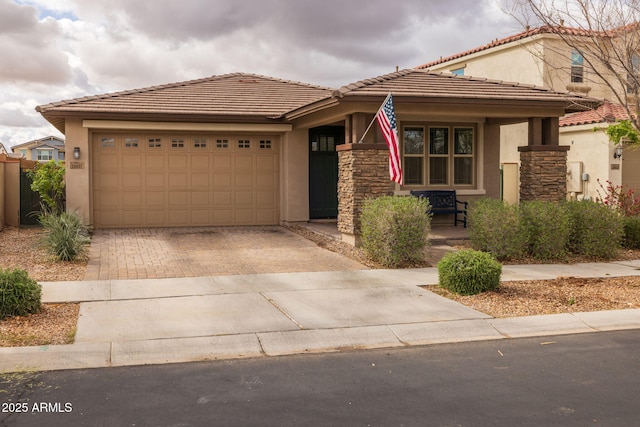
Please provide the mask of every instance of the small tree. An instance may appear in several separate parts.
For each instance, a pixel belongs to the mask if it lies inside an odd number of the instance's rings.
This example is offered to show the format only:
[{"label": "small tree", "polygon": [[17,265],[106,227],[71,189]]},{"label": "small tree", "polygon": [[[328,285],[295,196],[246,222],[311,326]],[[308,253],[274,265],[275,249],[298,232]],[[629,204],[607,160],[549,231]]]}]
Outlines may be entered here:
[{"label": "small tree", "polygon": [[[568,48],[579,55],[583,61],[585,83],[589,81],[603,85],[609,89],[611,100],[621,105],[625,108],[632,133],[637,134],[640,129],[640,118],[637,114],[640,109],[640,54],[638,48],[640,44],[640,0],[608,0],[604,1],[582,0],[506,0],[508,12],[528,28],[532,26],[538,27],[555,36]],[[549,67],[561,71],[558,67],[544,58],[540,59]],[[565,56],[567,52],[556,52]]]},{"label": "small tree", "polygon": [[32,179],[31,189],[41,196],[43,213],[58,214],[64,210],[65,169],[61,161],[51,161],[44,163],[38,163],[34,169],[27,172]]}]

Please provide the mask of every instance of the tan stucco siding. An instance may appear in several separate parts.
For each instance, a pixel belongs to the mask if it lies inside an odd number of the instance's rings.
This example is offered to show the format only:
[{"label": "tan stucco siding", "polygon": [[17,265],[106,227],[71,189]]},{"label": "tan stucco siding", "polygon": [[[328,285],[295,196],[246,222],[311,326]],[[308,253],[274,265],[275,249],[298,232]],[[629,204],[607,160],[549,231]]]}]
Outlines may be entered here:
[{"label": "tan stucco siding", "polygon": [[[92,154],[91,145],[89,142],[89,129],[83,127],[82,120],[78,119],[67,119],[65,132],[66,142],[66,146],[68,147],[69,157],[66,162],[66,200],[67,211],[77,212],[86,224],[92,224],[93,222],[91,207],[91,165]],[[72,153],[75,147],[80,148],[80,159],[74,159]]]},{"label": "tan stucco siding", "polygon": [[[593,132],[595,125],[584,125],[560,128],[560,144],[569,146],[567,160],[569,167],[573,163],[582,162],[581,174],[588,174],[588,179],[584,180],[580,177],[582,184],[582,191],[575,194],[576,198],[594,198],[598,196],[599,185],[598,180],[605,186],[607,179],[616,185],[620,185],[622,177],[621,170],[611,165],[620,165],[620,160],[613,160],[613,144],[609,142],[605,132]],[[579,178],[568,176],[568,180]]]},{"label": "tan stucco siding", "polygon": [[281,178],[281,221],[286,222],[309,221],[309,165],[308,129],[304,128],[286,133],[283,137],[283,148],[281,156],[282,169]]},{"label": "tan stucco siding", "polygon": [[534,44],[523,45],[516,44],[506,47],[500,47],[469,55],[459,59],[450,61],[430,68],[430,70],[449,73],[463,67],[465,76],[482,77],[501,80],[508,82],[520,82],[544,87],[544,82],[542,78],[544,65],[541,58],[539,47]]}]

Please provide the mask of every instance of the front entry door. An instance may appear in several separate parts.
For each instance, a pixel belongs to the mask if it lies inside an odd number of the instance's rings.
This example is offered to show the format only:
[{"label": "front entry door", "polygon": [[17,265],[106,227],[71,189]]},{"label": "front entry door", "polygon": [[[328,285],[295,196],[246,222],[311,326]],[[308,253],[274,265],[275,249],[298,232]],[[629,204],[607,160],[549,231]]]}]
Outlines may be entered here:
[{"label": "front entry door", "polygon": [[336,218],[338,211],[337,185],[338,181],[338,158],[336,150],[336,146],[344,142],[344,126],[328,126],[310,129],[309,134],[310,148],[309,163],[309,184],[310,218],[314,219],[327,218]]}]

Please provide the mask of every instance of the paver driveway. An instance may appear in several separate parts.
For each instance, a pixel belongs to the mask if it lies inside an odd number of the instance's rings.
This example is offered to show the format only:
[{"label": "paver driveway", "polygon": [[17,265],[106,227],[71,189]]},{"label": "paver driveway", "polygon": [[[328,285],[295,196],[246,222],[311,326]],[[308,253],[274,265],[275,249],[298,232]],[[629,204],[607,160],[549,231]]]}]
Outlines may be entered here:
[{"label": "paver driveway", "polygon": [[344,270],[367,269],[364,265],[320,247],[314,243],[282,227],[276,226],[254,226],[250,227],[209,227],[110,229],[96,230],[92,238],[85,280],[98,280],[164,278],[265,273]]}]

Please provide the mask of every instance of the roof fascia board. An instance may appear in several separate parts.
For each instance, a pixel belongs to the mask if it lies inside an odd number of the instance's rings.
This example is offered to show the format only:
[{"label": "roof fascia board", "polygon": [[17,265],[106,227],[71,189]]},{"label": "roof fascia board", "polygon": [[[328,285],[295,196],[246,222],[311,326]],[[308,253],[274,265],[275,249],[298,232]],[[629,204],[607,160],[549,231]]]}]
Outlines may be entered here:
[{"label": "roof fascia board", "polygon": [[241,123],[201,123],[179,122],[162,122],[140,121],[123,121],[101,120],[83,120],[83,127],[88,128],[111,129],[134,130],[146,130],[187,131],[239,132],[290,132],[293,128],[292,124],[263,124]]}]

